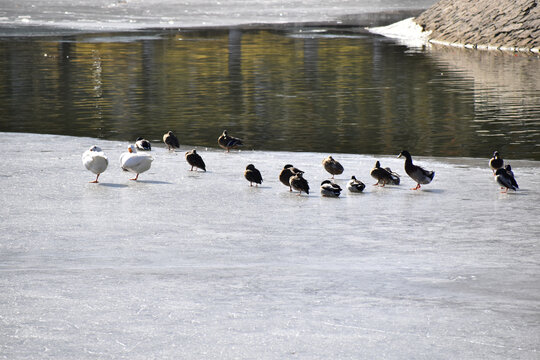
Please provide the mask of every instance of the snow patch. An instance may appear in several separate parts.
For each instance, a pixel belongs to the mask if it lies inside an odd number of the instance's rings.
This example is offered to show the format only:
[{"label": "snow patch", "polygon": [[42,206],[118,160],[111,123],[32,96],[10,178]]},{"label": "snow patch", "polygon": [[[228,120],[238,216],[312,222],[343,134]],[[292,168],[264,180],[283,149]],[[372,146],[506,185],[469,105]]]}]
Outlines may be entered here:
[{"label": "snow patch", "polygon": [[409,47],[421,47],[429,44],[429,36],[432,31],[423,31],[422,27],[414,22],[413,18],[411,17],[390,25],[381,27],[365,28],[370,32],[398,40],[398,42]]}]

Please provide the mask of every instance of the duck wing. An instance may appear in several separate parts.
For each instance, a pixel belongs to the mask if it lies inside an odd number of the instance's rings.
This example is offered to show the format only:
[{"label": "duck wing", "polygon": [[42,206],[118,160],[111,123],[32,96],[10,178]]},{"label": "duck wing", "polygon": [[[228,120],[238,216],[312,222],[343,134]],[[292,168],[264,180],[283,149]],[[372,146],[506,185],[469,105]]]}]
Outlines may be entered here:
[{"label": "duck wing", "polygon": [[135,156],[125,157],[123,163],[123,168],[130,170],[134,172],[139,173],[146,171],[150,168],[153,158],[149,156],[141,155],[133,155]]}]

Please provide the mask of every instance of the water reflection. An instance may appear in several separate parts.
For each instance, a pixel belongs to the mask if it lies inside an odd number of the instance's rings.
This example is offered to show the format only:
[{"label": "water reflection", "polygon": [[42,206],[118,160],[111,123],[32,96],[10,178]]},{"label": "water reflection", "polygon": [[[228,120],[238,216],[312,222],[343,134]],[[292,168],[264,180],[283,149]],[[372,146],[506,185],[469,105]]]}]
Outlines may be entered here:
[{"label": "water reflection", "polygon": [[393,154],[405,148],[418,155],[487,157],[496,148],[508,157],[540,160],[540,89],[537,58],[439,48],[412,52],[387,40],[352,29],[335,29],[295,28],[254,30],[191,30],[180,33],[165,32],[99,35],[79,35],[60,38],[25,38],[1,40],[0,55],[0,131],[51,133],[128,140],[142,136],[159,142],[164,131],[172,130],[179,134],[181,143],[216,147],[216,139],[224,128],[245,139],[248,148],[305,151]]}]

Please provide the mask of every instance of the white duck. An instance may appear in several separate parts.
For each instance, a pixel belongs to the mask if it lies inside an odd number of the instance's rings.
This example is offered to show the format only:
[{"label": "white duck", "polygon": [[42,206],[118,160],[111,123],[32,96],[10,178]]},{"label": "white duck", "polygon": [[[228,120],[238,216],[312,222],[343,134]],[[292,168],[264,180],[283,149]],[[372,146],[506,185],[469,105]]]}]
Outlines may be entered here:
[{"label": "white duck", "polygon": [[108,159],[103,152],[102,149],[94,145],[88,150],[83,153],[82,158],[82,162],[87,169],[97,175],[95,180],[89,183],[98,183],[98,179],[101,173],[102,173],[107,169],[108,165]]},{"label": "white duck", "polygon": [[135,178],[129,180],[137,180],[140,173],[142,173],[150,169],[153,158],[149,155],[137,153],[135,145],[131,145],[128,147],[128,151],[121,154],[120,159],[122,169],[132,172],[136,174]]}]

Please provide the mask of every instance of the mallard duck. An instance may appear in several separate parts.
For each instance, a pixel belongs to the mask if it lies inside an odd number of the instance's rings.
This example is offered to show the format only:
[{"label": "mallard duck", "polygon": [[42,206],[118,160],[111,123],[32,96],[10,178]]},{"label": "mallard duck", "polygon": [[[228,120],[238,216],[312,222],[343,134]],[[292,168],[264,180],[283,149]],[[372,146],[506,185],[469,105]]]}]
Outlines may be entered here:
[{"label": "mallard duck", "polygon": [[228,135],[227,130],[224,130],[222,134],[218,139],[218,145],[223,148],[227,150],[228,153],[230,149],[233,149],[243,145],[243,143],[241,139],[233,137]]},{"label": "mallard duck", "polygon": [[107,169],[108,165],[108,159],[99,147],[94,145],[84,152],[82,156],[82,162],[87,169],[96,174],[96,179],[89,183],[98,183],[98,179],[101,173],[103,173]]},{"label": "mallard duck", "polygon": [[393,180],[389,183],[395,185],[399,185],[400,183],[400,175],[395,172],[392,171],[391,168],[387,167],[383,168],[391,175],[392,179]]},{"label": "mallard duck", "polygon": [[494,173],[495,173],[497,169],[502,168],[504,164],[504,160],[500,157],[500,155],[498,151],[496,151],[493,153],[493,157],[489,160],[489,165],[493,172]]},{"label": "mallard duck", "polygon": [[411,190],[417,190],[421,188],[421,184],[429,184],[433,179],[435,174],[434,171],[430,171],[426,170],[419,166],[413,164],[412,157],[408,151],[404,150],[398,155],[398,158],[402,156],[406,157],[405,165],[404,167],[406,172],[413,180],[417,182],[417,186]]},{"label": "mallard duck", "polygon": [[378,181],[372,185],[376,186],[381,185],[383,188],[386,184],[390,184],[399,185],[399,176],[396,177],[392,172],[388,171],[388,169],[382,168],[379,161],[376,161],[374,168],[371,170],[370,175]]},{"label": "mallard duck", "polygon": [[519,187],[516,180],[515,179],[514,174],[513,172],[510,164],[507,164],[505,167],[505,169],[511,180],[512,184],[515,188],[519,188]]},{"label": "mallard duck", "polygon": [[138,137],[136,140],[135,145],[138,150],[145,151],[151,151],[151,143],[147,140],[141,137]]},{"label": "mallard duck", "polygon": [[339,197],[340,194],[342,190],[340,186],[334,183],[330,180],[324,180],[321,184],[320,189],[321,195],[325,197]]},{"label": "mallard duck", "polygon": [[174,150],[175,148],[179,148],[180,146],[178,138],[174,135],[172,131],[168,131],[163,137],[163,141],[167,146],[169,151],[170,150]]},{"label": "mallard duck", "polygon": [[262,184],[263,181],[262,176],[259,170],[255,168],[254,164],[248,164],[244,173],[245,178],[250,182],[250,186],[252,186],[252,183],[258,184]]},{"label": "mallard duck", "polygon": [[503,192],[505,193],[510,189],[515,190],[516,192],[517,188],[512,182],[512,178],[513,179],[504,168],[500,168],[496,170],[495,174],[497,183],[501,185],[501,189],[507,189]]},{"label": "mallard duck", "polygon": [[304,172],[296,168],[292,165],[290,164],[286,164],[279,174],[279,179],[284,185],[289,187],[291,192],[292,192],[292,188],[289,181],[291,177],[295,175],[296,173],[300,172]]},{"label": "mallard duck", "polygon": [[355,176],[353,175],[347,185],[347,189],[351,192],[355,192],[358,193],[362,192],[365,188],[365,184],[358,180],[357,180]]},{"label": "mallard duck", "polygon": [[206,172],[206,169],[205,164],[202,158],[196,151],[196,149],[191,150],[185,153],[185,158],[191,167],[190,171],[193,171],[194,166],[195,167],[201,169]]},{"label": "mallard duck", "polygon": [[131,145],[128,147],[128,151],[121,154],[120,159],[122,169],[132,172],[136,174],[135,178],[129,180],[137,180],[140,173],[142,173],[150,169],[153,159],[151,156],[144,154],[138,154],[135,145]]},{"label": "mallard duck", "polygon": [[302,191],[306,193],[307,194],[309,194],[309,186],[307,180],[303,178],[303,172],[299,172],[294,175],[294,176],[290,177],[289,181],[290,185],[294,190],[298,190],[299,192],[298,196],[299,195],[301,195]]},{"label": "mallard duck", "polygon": [[332,175],[332,179],[334,179],[334,175],[338,175],[343,173],[344,169],[342,165],[339,162],[332,158],[332,156],[329,156],[323,160],[322,163],[326,171],[330,173]]}]

